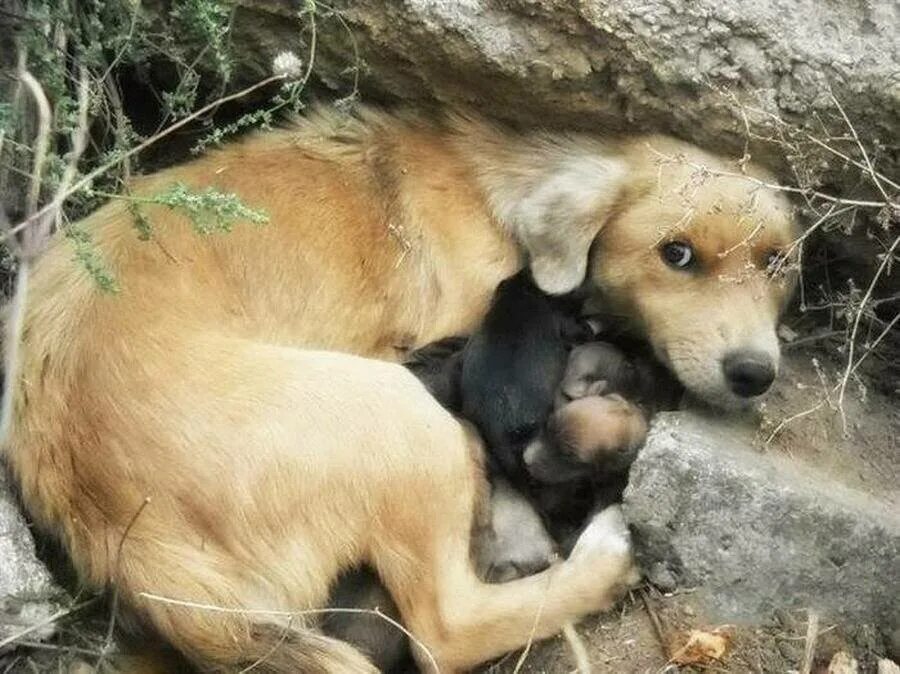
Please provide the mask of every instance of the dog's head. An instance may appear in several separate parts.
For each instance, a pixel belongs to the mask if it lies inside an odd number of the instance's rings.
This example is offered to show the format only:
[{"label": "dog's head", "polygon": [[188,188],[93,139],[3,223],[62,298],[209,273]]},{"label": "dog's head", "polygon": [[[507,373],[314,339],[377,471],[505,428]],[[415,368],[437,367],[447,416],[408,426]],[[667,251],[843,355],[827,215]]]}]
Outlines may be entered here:
[{"label": "dog's head", "polygon": [[632,147],[633,163],[621,208],[602,227],[590,255],[589,276],[612,311],[628,317],[687,388],[700,397],[719,406],[734,406],[766,392],[778,372],[780,352],[776,331],[778,319],[795,281],[784,256],[797,236],[789,205],[781,194],[762,185],[776,180],[756,168],[742,168],[672,139],[652,137]]},{"label": "dog's head", "polygon": [[780,366],[776,323],[795,281],[783,256],[797,236],[789,205],[782,194],[765,186],[776,181],[757,167],[738,165],[671,138],[651,135],[616,148],[572,142],[556,144],[508,183],[518,187],[530,183],[531,189],[512,190],[517,199],[500,199],[507,209],[498,209],[495,189],[495,208],[528,252],[534,279],[546,292],[559,293],[571,290],[586,277],[603,299],[607,311],[622,316],[650,341],[655,351],[692,393],[719,406],[736,406],[767,391]]}]

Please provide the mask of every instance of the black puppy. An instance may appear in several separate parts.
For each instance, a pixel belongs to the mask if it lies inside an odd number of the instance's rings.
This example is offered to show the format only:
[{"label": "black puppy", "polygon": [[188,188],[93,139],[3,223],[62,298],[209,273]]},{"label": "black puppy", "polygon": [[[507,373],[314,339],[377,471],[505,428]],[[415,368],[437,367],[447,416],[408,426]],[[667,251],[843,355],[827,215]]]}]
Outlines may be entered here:
[{"label": "black puppy", "polygon": [[460,387],[463,359],[463,350],[468,340],[464,337],[449,337],[427,345],[410,353],[407,360],[403,363],[425,386],[434,398],[446,409],[456,414],[461,413],[462,401]]},{"label": "black puppy", "polygon": [[535,286],[529,272],[525,270],[502,282],[497,289],[483,324],[471,337],[463,350],[459,384],[461,415],[477,426],[488,449],[488,465],[492,475],[501,474],[518,487],[525,487],[529,480],[522,458],[526,446],[542,429],[552,410],[558,386],[565,371],[567,360],[566,338],[575,322],[573,307],[578,302],[574,298],[551,298]]},{"label": "black puppy", "polygon": [[348,642],[366,654],[380,672],[388,674],[410,674],[416,671],[406,635],[390,621],[400,621],[399,610],[375,573],[367,568],[349,570],[343,574],[332,589],[328,609],[335,609],[332,613],[326,612],[320,627],[326,635]]}]

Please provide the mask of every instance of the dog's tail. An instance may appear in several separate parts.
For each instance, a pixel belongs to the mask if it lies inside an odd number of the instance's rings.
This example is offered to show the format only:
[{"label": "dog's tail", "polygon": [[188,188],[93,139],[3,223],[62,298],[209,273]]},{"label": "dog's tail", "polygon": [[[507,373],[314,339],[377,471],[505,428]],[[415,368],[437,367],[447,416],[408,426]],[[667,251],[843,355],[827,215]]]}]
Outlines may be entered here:
[{"label": "dog's tail", "polygon": [[[163,624],[156,623],[161,637],[172,644],[192,663],[202,671],[223,672],[252,671],[256,674],[375,674],[379,671],[362,653],[348,643],[328,637],[309,627],[268,622],[264,619],[238,624],[230,619],[223,622],[196,614],[175,616],[171,614]],[[156,672],[173,671],[164,666],[146,667],[137,671]],[[128,671],[135,671],[129,664]]]},{"label": "dog's tail", "polygon": [[349,644],[323,635],[311,629],[298,629],[267,623],[259,623],[251,626],[249,641],[241,651],[239,660],[225,663],[229,672],[234,665],[240,670],[249,669],[260,674],[285,674],[297,672],[312,674],[376,674],[377,668],[357,650]]},{"label": "dog's tail", "polygon": [[[352,674],[369,674],[379,671],[357,651],[346,643],[332,639],[310,630],[298,630],[272,624],[259,624],[251,627],[249,634],[251,640],[217,653],[194,654],[193,662],[205,671],[231,672],[252,671],[258,674],[337,674],[346,672]],[[104,668],[116,674],[185,674],[196,671],[184,657],[155,642],[156,636],[142,633],[139,641],[135,634],[126,642],[124,652],[113,656]]]}]

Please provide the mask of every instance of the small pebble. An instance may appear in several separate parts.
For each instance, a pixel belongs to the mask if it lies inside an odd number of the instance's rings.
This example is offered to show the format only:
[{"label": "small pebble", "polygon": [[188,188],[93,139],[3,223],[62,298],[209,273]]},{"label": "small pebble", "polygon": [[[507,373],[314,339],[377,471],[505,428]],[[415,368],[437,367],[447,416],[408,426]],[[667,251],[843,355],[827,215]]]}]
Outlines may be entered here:
[{"label": "small pebble", "polygon": [[877,666],[877,674],[900,674],[900,666],[892,660],[884,659],[879,659]]},{"label": "small pebble", "polygon": [[677,580],[667,565],[661,562],[655,562],[648,571],[647,576],[651,583],[664,592],[670,592],[677,588]]}]

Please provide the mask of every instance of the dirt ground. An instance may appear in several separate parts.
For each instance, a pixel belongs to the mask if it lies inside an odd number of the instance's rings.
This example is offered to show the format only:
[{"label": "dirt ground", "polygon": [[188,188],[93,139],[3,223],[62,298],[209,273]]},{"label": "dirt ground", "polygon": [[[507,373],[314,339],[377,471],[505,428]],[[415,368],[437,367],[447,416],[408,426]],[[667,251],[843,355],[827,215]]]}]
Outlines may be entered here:
[{"label": "dirt ground", "polygon": [[[728,674],[787,674],[800,671],[807,640],[807,615],[802,611],[776,613],[762,625],[727,625],[711,622],[698,612],[689,590],[663,595],[651,587],[632,591],[615,611],[587,619],[574,628],[584,647],[594,674],[670,674],[704,672]],[[47,644],[32,644],[13,653],[0,656],[0,674],[29,674],[48,672],[64,674],[89,674],[93,672],[129,672],[131,661],[115,657],[115,650],[105,657],[101,655],[109,622],[105,607],[99,605],[95,610],[62,621],[58,637]],[[878,658],[884,656],[886,648],[876,630],[868,626],[846,627],[825,622],[820,624],[811,674],[831,674],[826,668],[839,651],[851,654],[859,663],[859,674],[876,674]],[[562,635],[530,647],[527,652],[517,651],[479,670],[478,674],[574,674],[577,670],[572,648]],[[728,649],[721,660],[689,665],[674,665],[671,660],[686,643],[691,630],[722,633]],[[164,659],[164,671],[192,674],[193,670],[177,658]]]},{"label": "dirt ground", "polygon": [[[597,674],[667,674],[700,672],[782,674],[800,671],[806,646],[807,616],[804,611],[780,612],[761,625],[728,625],[709,622],[692,603],[690,591],[663,595],[650,587],[632,592],[618,612],[586,620],[575,629],[584,643],[593,671]],[[821,622],[814,650],[812,674],[825,674],[829,664],[839,650],[850,654],[858,661],[860,674],[876,671],[878,657],[883,656],[885,648],[876,631],[870,627],[847,627]],[[557,637],[533,648],[523,659],[521,652],[509,655],[500,662],[482,670],[482,674],[569,674],[577,671],[572,649],[563,637]],[[678,650],[686,644],[691,630],[723,633],[728,649],[722,660],[688,665],[676,665]]]},{"label": "dirt ground", "polygon": [[[839,393],[833,390],[842,373],[843,362],[823,351],[789,347],[785,356],[783,369],[760,414],[756,445],[763,451],[778,451],[800,461],[813,464],[849,486],[879,498],[894,509],[900,505],[900,397],[888,393],[885,384],[900,387],[900,381],[868,385],[863,381],[853,381],[847,386],[843,404],[843,418],[837,407]],[[766,442],[778,425],[795,416],[793,420],[785,424],[771,442]]]}]

